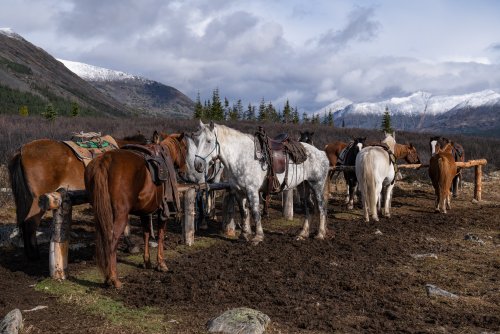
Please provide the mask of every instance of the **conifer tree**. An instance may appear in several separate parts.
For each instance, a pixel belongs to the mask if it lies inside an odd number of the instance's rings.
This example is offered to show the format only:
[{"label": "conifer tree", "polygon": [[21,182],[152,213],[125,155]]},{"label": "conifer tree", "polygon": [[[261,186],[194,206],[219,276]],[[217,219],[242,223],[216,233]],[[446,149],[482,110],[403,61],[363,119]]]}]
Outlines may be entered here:
[{"label": "conifer tree", "polygon": [[211,107],[211,119],[219,121],[224,119],[224,111],[219,95],[219,91],[217,87],[213,92]]},{"label": "conifer tree", "polygon": [[390,116],[388,107],[386,106],[384,114],[382,120],[381,126],[381,130],[387,133],[393,133],[393,130],[391,124],[391,118]]},{"label": "conifer tree", "polygon": [[74,117],[78,116],[79,115],[79,111],[80,111],[78,103],[74,102],[72,102],[71,107],[71,116]]},{"label": "conifer tree", "polygon": [[267,120],[266,109],[265,103],[263,97],[259,105],[258,117],[258,121],[262,122]]},{"label": "conifer tree", "polygon": [[256,118],[255,111],[255,107],[251,105],[251,103],[248,104],[248,105],[245,119],[247,120],[254,121]]},{"label": "conifer tree", "polygon": [[310,121],[310,120],[306,112],[303,112],[302,117],[302,123],[305,124],[309,123]]},{"label": "conifer tree", "polygon": [[327,117],[327,125],[332,126],[330,127],[334,127],[334,119],[333,112],[330,110]]},{"label": "conifer tree", "polygon": [[244,114],[243,105],[241,99],[238,99],[237,103],[236,104],[236,112],[238,116],[238,119],[244,119]]},{"label": "conifer tree", "polygon": [[43,115],[47,120],[52,121],[56,119],[57,114],[52,104],[50,102],[46,107],[46,109]]},{"label": "conifer tree", "polygon": [[203,109],[204,109],[201,103],[199,90],[198,91],[194,108],[194,113],[193,115],[195,119],[202,119],[204,115],[203,114]]},{"label": "conifer tree", "polygon": [[298,124],[300,120],[299,117],[299,115],[297,107],[295,107],[293,112],[292,115],[292,120],[293,124]]},{"label": "conifer tree", "polygon": [[289,104],[289,100],[287,98],[283,111],[283,122],[286,123],[290,123],[292,120],[292,110]]}]

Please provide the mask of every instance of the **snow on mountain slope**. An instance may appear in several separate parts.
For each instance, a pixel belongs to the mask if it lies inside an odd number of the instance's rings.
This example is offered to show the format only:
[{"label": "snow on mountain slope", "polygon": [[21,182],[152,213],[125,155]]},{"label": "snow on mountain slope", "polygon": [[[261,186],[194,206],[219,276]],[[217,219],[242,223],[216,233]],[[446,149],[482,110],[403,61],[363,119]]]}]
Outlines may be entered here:
[{"label": "snow on mountain slope", "polygon": [[[413,116],[425,114],[430,115],[436,115],[445,113],[453,109],[460,108],[487,106],[495,105],[500,103],[500,94],[491,90],[486,90],[479,92],[461,95],[439,96],[434,96],[427,92],[417,92],[405,97],[392,98],[384,101],[376,102],[352,103],[342,108],[336,113],[336,117],[341,117],[347,114],[370,115],[368,114],[382,115],[387,107],[391,115],[404,115]],[[336,103],[341,100],[338,100],[325,107],[328,111],[329,106]]]},{"label": "snow on mountain slope", "polygon": [[124,72],[112,70],[104,68],[82,63],[60,59],[57,59],[61,62],[71,71],[79,76],[85,80],[92,81],[118,81],[131,79],[142,80],[146,80],[136,76],[132,75]]},{"label": "snow on mountain slope", "polygon": [[17,39],[20,40],[24,40],[20,35],[16,33],[10,28],[0,28],[0,34],[2,34],[11,38]]}]

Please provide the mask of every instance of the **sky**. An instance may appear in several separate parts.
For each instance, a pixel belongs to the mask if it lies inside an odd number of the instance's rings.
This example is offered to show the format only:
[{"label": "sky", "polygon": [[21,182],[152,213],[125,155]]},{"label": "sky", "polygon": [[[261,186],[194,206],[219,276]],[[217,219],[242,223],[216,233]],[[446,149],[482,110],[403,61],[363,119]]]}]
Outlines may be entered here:
[{"label": "sky", "polygon": [[263,99],[281,109],[287,99],[302,112],[318,111],[337,99],[345,98],[355,102],[368,102],[409,95],[417,91],[426,91],[436,95],[464,94],[489,89],[500,91],[500,0],[381,0],[377,1],[361,0],[285,0],[190,0],[180,1],[158,0],[87,0],[83,1],[43,0],[3,1],[0,13],[0,26],[10,28],[32,43],[44,49],[56,58],[82,62],[145,77],[175,87],[194,100],[199,92],[202,101],[211,98],[214,88],[230,101],[257,104]]}]

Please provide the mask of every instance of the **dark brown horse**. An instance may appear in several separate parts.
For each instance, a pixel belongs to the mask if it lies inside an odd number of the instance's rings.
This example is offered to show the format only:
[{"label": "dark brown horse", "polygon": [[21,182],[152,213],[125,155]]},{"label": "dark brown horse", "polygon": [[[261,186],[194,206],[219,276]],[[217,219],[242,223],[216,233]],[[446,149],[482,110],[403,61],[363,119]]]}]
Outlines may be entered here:
[{"label": "dark brown horse", "polygon": [[[465,155],[464,148],[460,144],[453,142],[447,138],[439,136],[435,136],[430,138],[429,144],[431,153],[431,156],[437,152],[440,149],[444,148],[448,143],[452,143],[452,149],[451,153],[456,163],[457,162],[465,162]],[[462,177],[462,169],[457,167],[457,173],[453,180],[451,187],[453,195],[453,197],[457,197],[458,193],[458,188],[461,183]]]},{"label": "dark brown horse", "polygon": [[[49,192],[53,192],[62,187],[72,190],[84,190],[84,163],[78,158],[70,147],[62,142],[48,139],[39,139],[23,145],[20,149],[10,160],[8,166],[11,185],[16,206],[17,222],[23,235],[25,255],[31,260],[39,260],[39,254],[36,236],[36,231],[45,212],[38,206],[39,196]],[[126,137],[122,140],[115,140],[119,146],[131,143],[146,143],[146,138],[141,134],[130,137]]]},{"label": "dark brown horse", "polygon": [[[164,258],[164,248],[163,244],[166,220],[169,215],[177,213],[180,208],[174,167],[170,155],[165,153],[169,151],[167,145],[159,144],[148,146],[148,150],[155,150],[160,155],[155,155],[155,160],[160,160],[163,171],[168,170],[167,182],[158,182],[144,162],[152,158],[138,153],[138,148],[109,151],[92,160],[85,170],[85,184],[93,207],[96,224],[96,257],[98,266],[105,276],[105,283],[118,288],[122,286],[117,274],[116,260],[118,241],[127,224],[129,213],[140,216],[144,231],[144,264],[147,269],[151,267],[148,241],[150,228],[148,216],[161,208],[158,221],[158,238],[157,269],[161,271],[168,270]],[[163,175],[159,171],[157,175]],[[159,143],[159,138],[155,141]]]},{"label": "dark brown horse", "polygon": [[395,146],[395,150],[394,154],[397,160],[402,159],[403,159],[409,164],[419,164],[421,163],[416,149],[411,143],[409,144],[400,144],[396,143]]},{"label": "dark brown horse", "polygon": [[449,142],[443,147],[437,147],[436,152],[431,158],[428,171],[436,194],[436,203],[435,212],[439,212],[446,213],[446,209],[451,209],[450,200],[450,190],[452,182],[457,173],[457,168],[455,163],[455,159],[452,154],[453,147],[453,143]]}]

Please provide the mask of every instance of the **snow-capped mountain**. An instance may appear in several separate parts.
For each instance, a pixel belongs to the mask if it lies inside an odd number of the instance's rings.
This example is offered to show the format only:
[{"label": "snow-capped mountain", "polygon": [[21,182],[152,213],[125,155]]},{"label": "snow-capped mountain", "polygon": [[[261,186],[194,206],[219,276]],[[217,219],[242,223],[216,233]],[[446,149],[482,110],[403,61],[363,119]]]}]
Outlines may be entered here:
[{"label": "snow-capped mountain", "polygon": [[77,75],[91,84],[102,92],[107,94],[133,109],[138,110],[143,114],[159,117],[180,118],[191,118],[194,110],[194,104],[192,100],[176,89],[158,82],[123,72],[100,67],[83,63],[59,59],[67,68]]},{"label": "snow-capped mountain", "polygon": [[19,40],[25,40],[20,35],[16,33],[10,28],[0,28],[0,34],[1,34],[10,38],[16,39]]},{"label": "snow-capped mountain", "polygon": [[[348,99],[338,99],[320,110],[334,110],[334,120],[336,124],[343,124],[347,127],[379,128],[383,114],[387,108],[391,117],[393,127],[400,130],[417,131],[431,131],[477,133],[485,131],[494,135],[498,133],[500,137],[500,94],[492,90],[483,91],[461,95],[437,96],[427,92],[417,92],[405,97],[397,97],[377,102],[350,103],[346,105]],[[468,118],[469,122],[464,122],[464,118]],[[339,108],[334,106],[346,106]]]},{"label": "snow-capped mountain", "polygon": [[141,79],[141,78],[124,72],[113,70],[108,69],[87,64],[83,63],[60,59],[57,59],[61,62],[70,70],[77,75],[83,79],[89,81],[109,81]]}]

